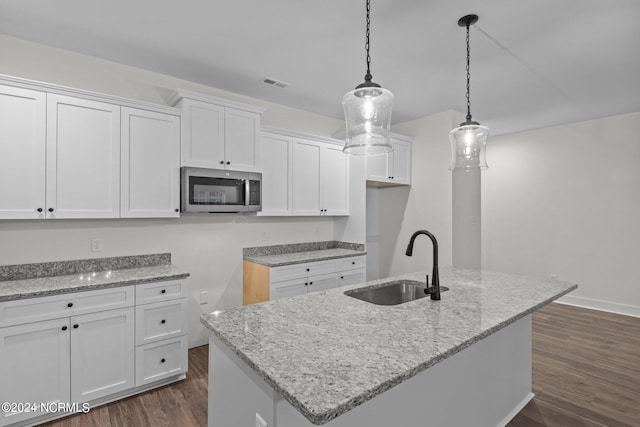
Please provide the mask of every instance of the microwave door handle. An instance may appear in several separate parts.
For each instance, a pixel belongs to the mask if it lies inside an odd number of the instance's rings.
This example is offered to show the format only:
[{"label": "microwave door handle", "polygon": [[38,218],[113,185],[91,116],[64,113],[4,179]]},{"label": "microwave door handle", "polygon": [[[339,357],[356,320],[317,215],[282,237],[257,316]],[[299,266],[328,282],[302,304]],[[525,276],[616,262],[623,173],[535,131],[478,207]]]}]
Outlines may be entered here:
[{"label": "microwave door handle", "polygon": [[244,179],[245,193],[245,206],[249,206],[250,204],[250,180],[248,179]]}]

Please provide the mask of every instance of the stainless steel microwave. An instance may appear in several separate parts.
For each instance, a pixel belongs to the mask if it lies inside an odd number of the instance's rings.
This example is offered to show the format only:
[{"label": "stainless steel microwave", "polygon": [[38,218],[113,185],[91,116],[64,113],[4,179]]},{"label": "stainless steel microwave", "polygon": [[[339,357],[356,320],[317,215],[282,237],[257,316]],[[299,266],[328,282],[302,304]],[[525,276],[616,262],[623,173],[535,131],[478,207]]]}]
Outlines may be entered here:
[{"label": "stainless steel microwave", "polygon": [[189,167],[181,167],[181,211],[189,213],[244,212],[261,211],[261,183],[262,173],[257,173]]}]

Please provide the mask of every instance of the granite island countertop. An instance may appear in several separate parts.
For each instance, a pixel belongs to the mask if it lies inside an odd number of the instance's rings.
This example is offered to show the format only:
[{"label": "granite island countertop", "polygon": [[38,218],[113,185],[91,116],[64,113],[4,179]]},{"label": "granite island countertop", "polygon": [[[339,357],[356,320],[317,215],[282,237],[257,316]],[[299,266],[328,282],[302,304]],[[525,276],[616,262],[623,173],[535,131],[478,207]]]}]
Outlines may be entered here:
[{"label": "granite island countertop", "polygon": [[[440,272],[440,284],[449,288],[438,302],[425,298],[394,306],[378,306],[344,295],[345,290],[378,286],[390,278],[289,298],[201,315],[201,322],[313,424],[323,424],[516,321],[576,288],[572,283],[543,280],[495,272],[442,268]],[[395,278],[424,281],[425,273],[399,276]]]},{"label": "granite island countertop", "polygon": [[295,264],[366,255],[363,244],[332,241],[326,241],[324,242],[316,242],[266,246],[247,248],[243,248],[243,260],[252,262],[270,267],[275,267]]},{"label": "granite island countertop", "polygon": [[171,280],[186,278],[190,275],[171,263],[171,255],[167,254],[160,254],[106,258],[0,266],[0,302],[75,292],[132,285],[156,281]]}]

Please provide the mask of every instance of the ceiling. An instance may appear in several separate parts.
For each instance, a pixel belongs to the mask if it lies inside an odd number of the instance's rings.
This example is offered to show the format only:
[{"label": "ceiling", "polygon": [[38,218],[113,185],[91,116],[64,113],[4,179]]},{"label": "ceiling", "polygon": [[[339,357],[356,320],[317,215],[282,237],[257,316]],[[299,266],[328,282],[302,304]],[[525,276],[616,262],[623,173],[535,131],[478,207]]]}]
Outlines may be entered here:
[{"label": "ceiling", "polygon": [[[395,94],[393,123],[399,123],[451,109],[465,112],[465,30],[456,24],[461,16],[474,12],[481,18],[471,31],[471,102],[473,118],[489,126],[494,135],[631,112],[640,111],[640,0],[545,0],[527,1],[501,0],[371,0],[371,68],[374,80]],[[0,4],[0,33],[129,65],[336,118],[342,118],[341,98],[363,80],[365,69],[365,0],[177,0],[3,0]],[[283,90],[261,83],[266,76],[291,84]]]}]

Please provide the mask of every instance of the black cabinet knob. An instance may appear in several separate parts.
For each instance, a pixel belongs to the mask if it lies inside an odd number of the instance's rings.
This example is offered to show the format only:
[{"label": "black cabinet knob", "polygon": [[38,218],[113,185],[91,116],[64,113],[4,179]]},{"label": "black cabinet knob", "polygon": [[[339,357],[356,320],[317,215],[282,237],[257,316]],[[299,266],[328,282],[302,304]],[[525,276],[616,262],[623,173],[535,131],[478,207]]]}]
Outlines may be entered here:
[{"label": "black cabinet knob", "polygon": [[352,261],[352,265],[355,265],[355,261]]},{"label": "black cabinet knob", "polygon": [[230,165],[230,161],[227,161],[226,164],[229,165]]},{"label": "black cabinet knob", "polygon": [[179,212],[179,209],[177,208],[176,207],[175,212]]},{"label": "black cabinet knob", "polygon": [[221,159],[220,164],[224,164],[224,161],[222,160]]},{"label": "black cabinet knob", "polygon": [[64,326],[61,328],[63,332],[64,331],[65,331],[69,328],[66,326]]},{"label": "black cabinet knob", "polygon": [[163,324],[167,323],[166,322],[165,318],[164,320],[163,318],[160,323]]},{"label": "black cabinet knob", "polygon": [[165,358],[162,358],[160,362],[161,363],[165,363],[166,359],[165,361]]},{"label": "black cabinet knob", "polygon": [[310,270],[310,268],[306,268],[306,271],[309,272]]},{"label": "black cabinet knob", "polygon": [[164,290],[163,288],[161,291],[161,294],[165,294],[166,292],[165,288]]},{"label": "black cabinet knob", "polygon": [[308,283],[306,282],[303,284],[306,286],[308,286]]},{"label": "black cabinet knob", "polygon": [[340,279],[344,279],[344,276],[340,276]]},{"label": "black cabinet knob", "polygon": [[75,329],[76,329],[80,326],[78,324],[74,324],[73,327]]},{"label": "black cabinet knob", "polygon": [[314,282],[309,282],[309,285],[312,285],[313,283]]},{"label": "black cabinet knob", "polygon": [[70,301],[67,305],[67,307],[71,308],[72,306],[73,308],[73,303],[71,302]]},{"label": "black cabinet knob", "polygon": [[41,212],[44,210],[41,208],[37,208],[37,212]]},{"label": "black cabinet knob", "polygon": [[48,208],[49,213],[50,212],[53,212],[55,210],[52,208]]}]

